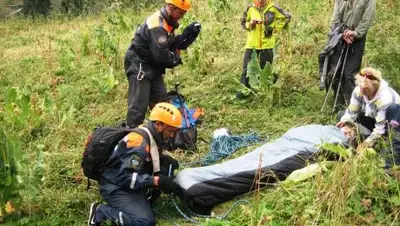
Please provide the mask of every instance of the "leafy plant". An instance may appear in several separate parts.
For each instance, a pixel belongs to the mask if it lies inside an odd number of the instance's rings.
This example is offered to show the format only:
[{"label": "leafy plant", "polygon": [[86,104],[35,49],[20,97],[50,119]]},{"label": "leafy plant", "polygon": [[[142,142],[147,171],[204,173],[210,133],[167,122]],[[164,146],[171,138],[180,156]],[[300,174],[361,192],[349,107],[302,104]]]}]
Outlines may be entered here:
[{"label": "leafy plant", "polygon": [[21,145],[20,140],[5,133],[4,129],[0,126],[0,147],[2,151],[0,161],[0,208],[4,208],[7,202],[19,197],[19,188],[22,181],[19,173],[21,168],[21,164],[20,162],[22,158]]},{"label": "leafy plant", "polygon": [[[5,20],[0,23],[2,44],[0,48],[0,125],[10,144],[19,142],[22,156],[18,160],[21,167],[17,173],[24,185],[18,185],[19,197],[12,199],[17,209],[19,202],[22,215],[14,214],[5,216],[6,225],[82,225],[87,218],[88,204],[100,198],[96,188],[87,193],[85,182],[74,178],[79,174],[83,140],[96,124],[112,124],[125,117],[126,109],[120,105],[126,100],[126,82],[121,69],[123,54],[132,37],[114,8],[108,8],[111,3],[123,2],[120,12],[125,23],[130,27],[141,23],[163,5],[165,1],[155,0],[87,0],[94,3],[88,12],[100,12],[94,16],[67,19],[62,15],[46,20],[32,21],[18,17]],[[182,29],[194,21],[201,22],[203,29],[198,40],[182,54],[183,63],[172,72],[167,70],[164,79],[169,89],[177,82],[183,83],[182,91],[190,105],[203,107],[207,110],[205,125],[199,132],[205,137],[218,127],[227,126],[234,133],[242,133],[251,129],[275,138],[288,129],[301,124],[319,123],[323,124],[334,123],[330,115],[319,113],[325,93],[319,91],[314,77],[318,64],[314,57],[324,46],[334,1],[305,0],[301,2],[292,0],[278,2],[293,15],[288,31],[277,35],[277,47],[274,51],[273,71],[284,76],[284,87],[274,94],[273,101],[280,100],[279,106],[271,108],[266,117],[265,96],[261,91],[243,89],[256,100],[240,103],[227,101],[238,88],[233,82],[240,72],[246,33],[240,26],[240,18],[248,2],[240,1],[192,0],[193,6],[179,22]],[[335,163],[334,167],[289,187],[279,186],[269,189],[260,190],[257,197],[246,196],[252,205],[235,208],[226,220],[199,220],[204,225],[394,225],[399,221],[399,181],[384,172],[378,156],[354,154]],[[365,65],[371,65],[382,70],[386,80],[395,88],[399,88],[399,75],[400,31],[396,22],[400,15],[394,0],[385,1],[377,0],[377,9],[380,13],[370,30],[363,60]],[[43,151],[44,174],[37,190],[31,193],[25,185],[31,181],[28,177],[39,161],[38,151]],[[209,150],[209,144],[199,142],[199,155],[193,156],[179,152],[173,153],[182,162],[194,161]],[[170,206],[164,213],[181,226],[187,223],[173,208],[166,196],[157,200]],[[216,214],[228,212],[234,201],[221,204],[214,208]],[[157,219],[157,225],[172,225],[169,220]],[[53,9],[58,11],[61,0],[53,1]],[[1,206],[3,214],[12,205]],[[236,154],[233,158],[247,152],[250,148]],[[96,32],[99,27],[103,29],[102,33]],[[229,7],[222,7],[223,3],[228,3]],[[114,69],[111,77],[109,67]],[[118,81],[123,84],[113,86]],[[279,98],[280,90],[283,96]]]},{"label": "leafy plant", "polygon": [[56,71],[56,75],[61,76],[71,76],[75,68],[75,66],[74,62],[76,58],[76,54],[72,47],[71,47],[66,44],[65,45],[60,51],[59,58],[60,68]]},{"label": "leafy plant", "polygon": [[124,15],[121,10],[121,4],[113,4],[111,8],[111,12],[108,18],[108,23],[113,25],[118,26],[118,27],[120,30],[125,32],[130,31],[131,28],[129,27]]},{"label": "leafy plant", "polygon": [[101,56],[101,58],[106,59],[107,64],[114,67],[118,68],[120,67],[119,52],[118,48],[119,40],[106,29],[102,26],[101,26],[96,29],[97,44],[97,48],[100,52]]},{"label": "leafy plant", "polygon": [[114,70],[112,67],[108,67],[108,69],[106,73],[99,79],[98,78],[94,76],[92,79],[93,83],[98,90],[104,95],[108,93],[112,90],[119,84],[118,80],[116,80],[114,74]]},{"label": "leafy plant", "polygon": [[32,197],[36,197],[39,192],[39,187],[43,173],[44,167],[43,162],[42,149],[38,149],[37,154],[37,163],[31,168],[28,166],[32,163],[25,161],[31,159],[31,154],[23,152],[22,147],[22,140],[24,136],[20,132],[30,132],[36,127],[41,124],[41,115],[37,112],[36,103],[32,103],[31,95],[15,88],[10,88],[8,91],[4,109],[0,114],[2,121],[0,128],[0,147],[1,151],[0,162],[0,213],[4,207],[7,214],[14,209],[14,204],[19,205],[22,191],[24,192],[26,199],[32,199]]},{"label": "leafy plant", "polygon": [[216,13],[223,12],[221,11],[229,10],[231,8],[230,3],[230,1],[226,0],[208,0],[208,4],[209,8],[210,8]]},{"label": "leafy plant", "polygon": [[42,182],[42,178],[44,173],[45,167],[44,159],[44,155],[43,151],[44,147],[43,145],[38,145],[37,147],[36,156],[36,160],[32,167],[27,170],[23,171],[25,173],[22,177],[25,182],[22,186],[26,191],[25,192],[25,198],[27,202],[31,203],[32,204],[28,206],[31,206],[39,200],[40,188],[40,186]]},{"label": "leafy plant", "polygon": [[89,36],[87,33],[83,35],[82,38],[82,45],[81,49],[83,57],[84,56],[88,56],[90,53],[89,43],[90,39],[89,41]]},{"label": "leafy plant", "polygon": [[61,0],[60,5],[61,5],[61,9],[60,7],[62,13],[70,15],[77,16],[88,12],[91,6],[93,6],[95,1],[91,0]]},{"label": "leafy plant", "polygon": [[249,80],[250,90],[246,86],[243,93],[248,94],[253,94],[260,97],[264,97],[266,100],[268,109],[272,107],[274,102],[274,96],[279,95],[283,84],[282,80],[279,78],[275,79],[275,76],[273,72],[272,66],[268,61],[263,69],[261,69],[260,64],[258,60],[256,51],[253,51],[250,62],[248,63],[247,70],[247,76]]}]

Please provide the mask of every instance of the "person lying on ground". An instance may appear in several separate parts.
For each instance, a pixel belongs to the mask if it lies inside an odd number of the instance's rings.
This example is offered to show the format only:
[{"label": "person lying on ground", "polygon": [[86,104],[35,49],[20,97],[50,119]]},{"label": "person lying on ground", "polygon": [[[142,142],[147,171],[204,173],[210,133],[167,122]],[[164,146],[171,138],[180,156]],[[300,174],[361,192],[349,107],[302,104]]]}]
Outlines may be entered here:
[{"label": "person lying on ground", "polygon": [[[347,145],[354,147],[365,138],[369,136],[370,132],[364,127],[358,124],[351,122],[346,122],[341,128],[331,125],[318,125],[316,124],[296,127],[289,130],[281,137],[273,141],[268,142],[252,151],[240,157],[218,164],[209,166],[193,168],[188,168],[178,173],[174,181],[180,185],[181,190],[178,194],[185,202],[190,209],[200,214],[209,214],[212,208],[218,204],[232,199],[259,187],[270,186],[278,181],[282,181],[294,171],[305,167],[310,163],[317,161],[317,156],[326,153],[321,149],[321,145],[326,143]],[[259,179],[259,184],[254,182]]]}]

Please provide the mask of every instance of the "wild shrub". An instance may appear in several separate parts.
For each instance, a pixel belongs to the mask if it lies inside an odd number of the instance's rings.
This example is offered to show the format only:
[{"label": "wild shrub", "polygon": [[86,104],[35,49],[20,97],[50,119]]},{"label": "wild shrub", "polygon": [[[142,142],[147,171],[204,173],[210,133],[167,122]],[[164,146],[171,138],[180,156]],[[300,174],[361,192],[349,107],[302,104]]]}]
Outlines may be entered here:
[{"label": "wild shrub", "polygon": [[36,148],[36,156],[23,150],[26,148],[26,143],[44,121],[42,115],[46,112],[45,105],[40,106],[41,101],[44,105],[44,100],[36,101],[31,94],[14,88],[10,88],[7,93],[6,100],[3,111],[0,111],[0,118],[2,123],[0,125],[0,151],[1,149],[0,162],[0,218],[2,218],[4,213],[8,214],[13,212],[23,202],[26,204],[35,200],[40,192],[39,188],[43,174],[44,168],[43,151],[42,153],[43,146],[39,145]]},{"label": "wild shrub", "polygon": [[247,70],[247,76],[249,80],[250,89],[244,86],[243,91],[242,92],[246,95],[252,94],[260,98],[264,98],[267,105],[267,109],[270,109],[273,105],[276,98],[278,100],[283,83],[281,79],[276,76],[278,75],[274,75],[271,63],[267,62],[264,68],[261,68],[258,60],[256,51],[253,51],[250,62],[248,63]]}]

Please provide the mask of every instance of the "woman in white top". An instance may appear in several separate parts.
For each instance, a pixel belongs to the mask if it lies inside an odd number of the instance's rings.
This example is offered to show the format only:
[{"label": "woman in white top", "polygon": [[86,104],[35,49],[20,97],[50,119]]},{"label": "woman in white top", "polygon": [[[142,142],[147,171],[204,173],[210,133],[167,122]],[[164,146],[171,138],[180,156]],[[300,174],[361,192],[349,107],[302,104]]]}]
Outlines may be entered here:
[{"label": "woman in white top", "polygon": [[373,146],[386,132],[386,111],[389,105],[393,104],[400,104],[400,95],[390,87],[386,81],[382,79],[381,72],[373,68],[368,67],[363,69],[356,76],[357,85],[352,93],[350,103],[345,112],[339,112],[338,116],[341,116],[340,121],[337,125],[338,127],[342,127],[346,121],[356,121],[372,131],[371,135],[356,148],[358,150]]}]

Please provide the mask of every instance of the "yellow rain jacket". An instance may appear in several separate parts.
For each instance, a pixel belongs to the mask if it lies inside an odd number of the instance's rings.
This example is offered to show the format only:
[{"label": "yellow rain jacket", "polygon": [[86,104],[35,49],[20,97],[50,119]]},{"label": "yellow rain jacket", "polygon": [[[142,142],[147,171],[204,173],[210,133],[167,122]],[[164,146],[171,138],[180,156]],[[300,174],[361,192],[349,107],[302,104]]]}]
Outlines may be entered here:
[{"label": "yellow rain jacket", "polygon": [[[273,49],[275,45],[276,41],[276,32],[286,27],[290,21],[291,15],[276,4],[271,2],[262,9],[258,8],[254,3],[246,9],[243,15],[241,23],[243,28],[247,30],[248,32],[247,40],[245,48],[248,49],[255,49],[259,50],[268,49]],[[250,23],[253,20],[258,20],[263,22],[257,24],[252,27]]]}]

